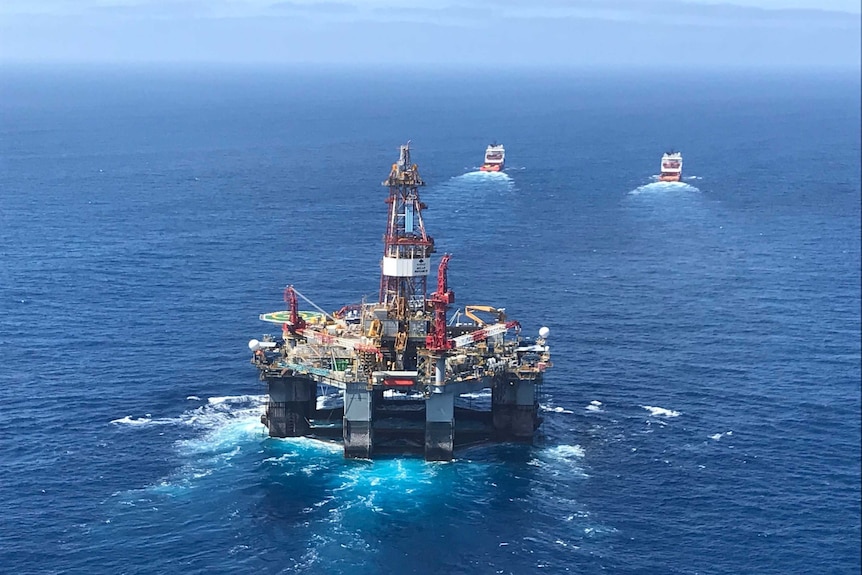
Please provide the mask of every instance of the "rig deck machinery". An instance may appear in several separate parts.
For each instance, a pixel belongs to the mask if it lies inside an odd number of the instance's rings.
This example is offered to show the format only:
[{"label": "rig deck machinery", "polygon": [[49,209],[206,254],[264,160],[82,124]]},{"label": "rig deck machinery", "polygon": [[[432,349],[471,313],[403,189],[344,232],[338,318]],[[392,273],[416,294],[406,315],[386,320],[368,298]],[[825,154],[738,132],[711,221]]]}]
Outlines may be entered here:
[{"label": "rig deck machinery", "polygon": [[[448,321],[447,314],[456,297],[446,281],[450,254],[444,254],[439,262],[436,291],[427,296],[427,281],[435,248],[433,238],[426,233],[418,189],[424,185],[416,164],[411,164],[409,143],[400,147],[400,156],[383,185],[388,188],[388,221],[384,243],[379,302],[349,305],[329,315],[289,285],[284,293],[289,310],[260,315],[262,320],[282,325],[282,338],[267,335],[249,342],[253,360],[268,388],[268,399],[262,419],[272,437],[342,438],[345,458],[367,458],[386,453],[418,452],[433,461],[452,460],[454,447],[487,440],[523,440],[532,438],[540,424],[539,397],[544,371],[551,366],[546,326],[534,341],[520,336],[520,323],[506,319],[503,309],[480,305],[464,307],[469,322]],[[490,388],[490,410],[456,405],[456,397]],[[339,390],[344,405],[327,409],[318,406],[317,395],[324,385]],[[316,312],[299,311],[297,295],[316,308]],[[487,321],[476,315],[477,310],[487,315]]]}]

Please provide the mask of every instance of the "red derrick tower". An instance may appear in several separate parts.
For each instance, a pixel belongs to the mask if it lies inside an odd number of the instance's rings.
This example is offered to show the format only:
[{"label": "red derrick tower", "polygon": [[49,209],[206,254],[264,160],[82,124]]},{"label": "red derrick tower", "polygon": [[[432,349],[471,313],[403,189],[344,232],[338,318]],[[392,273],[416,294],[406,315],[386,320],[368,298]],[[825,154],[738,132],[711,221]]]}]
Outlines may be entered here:
[{"label": "red derrick tower", "polygon": [[425,185],[418,172],[418,166],[410,161],[409,143],[400,147],[400,156],[383,185],[390,189],[386,202],[389,206],[387,227],[384,242],[380,296],[380,301],[402,319],[409,313],[425,309],[428,279],[431,255],[434,251],[434,239],[426,233],[421,211],[427,207],[419,198],[418,188]]}]

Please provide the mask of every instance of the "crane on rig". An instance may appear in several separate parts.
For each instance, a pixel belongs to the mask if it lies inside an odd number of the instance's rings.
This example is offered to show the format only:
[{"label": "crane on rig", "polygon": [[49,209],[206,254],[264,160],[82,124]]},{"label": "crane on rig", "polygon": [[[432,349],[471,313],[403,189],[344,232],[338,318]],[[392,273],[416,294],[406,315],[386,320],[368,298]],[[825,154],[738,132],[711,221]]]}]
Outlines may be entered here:
[{"label": "crane on rig", "polygon": [[487,305],[465,305],[463,314],[475,322],[477,326],[482,327],[488,324],[473,312],[484,312],[496,315],[496,323],[504,323],[506,319],[505,312],[505,308],[497,308]]},{"label": "crane on rig", "polygon": [[430,300],[434,313],[432,325],[426,340],[426,348],[436,352],[441,352],[452,348],[452,344],[447,337],[447,323],[446,316],[449,306],[455,299],[454,292],[448,288],[448,267],[451,255],[447,253],[441,259],[438,269],[438,275],[437,290],[431,295]]},{"label": "crane on rig", "polygon": [[291,284],[285,288],[284,295],[284,301],[288,304],[288,308],[290,313],[289,320],[283,326],[283,331],[288,332],[295,335],[305,329],[306,325],[306,321],[299,315],[297,293]]}]

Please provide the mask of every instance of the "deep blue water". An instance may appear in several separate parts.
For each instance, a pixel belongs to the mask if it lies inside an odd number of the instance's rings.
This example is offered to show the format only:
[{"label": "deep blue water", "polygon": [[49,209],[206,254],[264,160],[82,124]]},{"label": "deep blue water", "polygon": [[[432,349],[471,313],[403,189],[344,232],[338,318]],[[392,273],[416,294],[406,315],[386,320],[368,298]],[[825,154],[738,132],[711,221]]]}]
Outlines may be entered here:
[{"label": "deep blue water", "polygon": [[[860,94],[858,76],[706,75],[670,78],[592,72],[584,76],[344,73],[272,69],[100,69],[0,70],[0,571],[11,573],[643,573],[718,574],[859,573],[860,565]],[[256,315],[282,307],[281,291],[288,282],[329,310],[377,293],[386,193],[380,184],[407,138],[425,179],[426,223],[441,252],[452,252],[450,280],[459,302],[501,305],[531,333],[548,324],[555,366],[546,379],[542,433],[532,445],[481,446],[460,452],[452,464],[427,464],[420,460],[344,461],[339,448],[304,440],[269,440],[258,421],[264,390],[248,360],[247,340],[267,331]],[[686,185],[653,184],[660,154],[672,146],[684,151]],[[495,139],[506,144],[509,168],[505,177],[476,174],[485,145]]]}]

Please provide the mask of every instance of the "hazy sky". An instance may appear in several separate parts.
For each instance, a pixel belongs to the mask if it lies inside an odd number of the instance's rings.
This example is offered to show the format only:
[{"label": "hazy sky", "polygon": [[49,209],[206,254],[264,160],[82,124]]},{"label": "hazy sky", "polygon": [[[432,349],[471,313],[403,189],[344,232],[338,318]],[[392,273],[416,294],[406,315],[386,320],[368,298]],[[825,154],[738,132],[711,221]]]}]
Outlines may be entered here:
[{"label": "hazy sky", "polygon": [[588,66],[654,67],[672,72],[680,67],[729,66],[762,67],[860,67],[862,0],[736,0],[732,3],[713,0],[427,0],[267,0],[0,0],[0,61],[43,61],[166,62],[181,61],[318,63],[323,64],[445,64],[500,68],[516,65],[581,67]]}]

